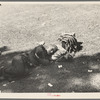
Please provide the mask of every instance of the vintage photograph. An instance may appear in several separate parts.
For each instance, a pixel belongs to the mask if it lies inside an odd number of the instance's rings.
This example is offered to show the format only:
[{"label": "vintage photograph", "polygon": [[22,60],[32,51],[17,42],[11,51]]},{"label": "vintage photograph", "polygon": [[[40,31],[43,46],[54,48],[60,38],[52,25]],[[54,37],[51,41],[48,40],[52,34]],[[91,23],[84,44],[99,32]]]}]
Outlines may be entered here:
[{"label": "vintage photograph", "polygon": [[[45,2],[40,3],[18,2],[0,2],[0,93],[95,93],[100,92],[100,3],[96,3],[92,2],[92,3],[79,2],[53,3],[55,2],[49,3],[50,2],[44,3]],[[52,94],[47,94],[50,95]],[[58,96],[60,95],[55,95]]]}]

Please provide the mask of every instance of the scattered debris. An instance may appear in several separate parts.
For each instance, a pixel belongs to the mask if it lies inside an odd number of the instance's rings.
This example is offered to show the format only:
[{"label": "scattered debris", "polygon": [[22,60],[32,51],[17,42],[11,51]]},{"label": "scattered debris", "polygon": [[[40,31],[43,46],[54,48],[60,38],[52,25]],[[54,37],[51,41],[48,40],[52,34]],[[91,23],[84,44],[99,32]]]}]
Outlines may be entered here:
[{"label": "scattered debris", "polygon": [[46,24],[46,22],[42,23],[42,26],[45,26]]},{"label": "scattered debris", "polygon": [[50,83],[48,83],[48,86],[52,87],[54,86]]},{"label": "scattered debris", "polygon": [[39,76],[39,74],[36,75]]},{"label": "scattered debris", "polygon": [[62,65],[58,65],[58,68],[62,68],[63,66]]},{"label": "scattered debris", "polygon": [[8,85],[10,83],[8,82],[9,83],[3,84],[4,87]]},{"label": "scattered debris", "polygon": [[4,87],[8,85],[7,84],[3,84]]},{"label": "scattered debris", "polygon": [[31,66],[34,64],[30,63],[30,67]]},{"label": "scattered debris", "polygon": [[98,59],[97,59],[98,63],[100,60]]},{"label": "scattered debris", "polygon": [[88,70],[88,72],[92,72],[94,70]]},{"label": "scattered debris", "polygon": [[82,63],[85,64],[85,62]]},{"label": "scattered debris", "polygon": [[4,66],[1,66],[0,69],[4,68]]},{"label": "scattered debris", "polygon": [[14,83],[16,81],[11,81],[11,83]]}]

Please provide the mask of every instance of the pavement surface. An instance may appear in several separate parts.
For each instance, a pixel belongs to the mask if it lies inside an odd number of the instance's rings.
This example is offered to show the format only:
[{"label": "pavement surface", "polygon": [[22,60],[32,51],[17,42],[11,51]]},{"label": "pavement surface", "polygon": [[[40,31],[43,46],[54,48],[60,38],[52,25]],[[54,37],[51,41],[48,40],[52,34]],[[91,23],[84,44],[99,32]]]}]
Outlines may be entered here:
[{"label": "pavement surface", "polygon": [[3,53],[0,58],[0,67],[4,66],[8,66],[8,62],[11,62],[12,58],[16,55],[20,53],[20,51],[28,50],[34,48],[37,44],[38,42],[45,41],[47,44],[52,43],[56,43],[57,41],[58,36],[63,32],[74,32],[76,33],[76,37],[79,41],[83,42],[83,49],[75,55],[75,57],[73,60],[64,62],[54,63],[50,65],[46,66],[38,66],[35,68],[33,68],[31,75],[27,76],[27,77],[9,82],[6,80],[0,82],[0,92],[3,93],[24,93],[29,92],[27,93],[42,92],[84,92],[100,92],[100,9],[100,4],[76,4],[78,3],[72,4],[21,4],[1,3],[0,10],[0,46],[7,46],[11,49],[10,50]]}]

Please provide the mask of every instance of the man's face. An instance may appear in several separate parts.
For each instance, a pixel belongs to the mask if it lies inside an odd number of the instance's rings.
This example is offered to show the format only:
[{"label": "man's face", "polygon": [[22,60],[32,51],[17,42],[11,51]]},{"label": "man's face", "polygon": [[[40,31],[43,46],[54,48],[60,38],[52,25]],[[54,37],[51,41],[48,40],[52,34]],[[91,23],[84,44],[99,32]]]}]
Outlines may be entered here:
[{"label": "man's face", "polygon": [[47,51],[48,55],[51,55],[57,51],[57,47],[55,46],[50,46],[52,45],[48,46]]},{"label": "man's face", "polygon": [[54,49],[50,47],[47,49],[47,51],[48,55],[52,55],[54,51]]}]

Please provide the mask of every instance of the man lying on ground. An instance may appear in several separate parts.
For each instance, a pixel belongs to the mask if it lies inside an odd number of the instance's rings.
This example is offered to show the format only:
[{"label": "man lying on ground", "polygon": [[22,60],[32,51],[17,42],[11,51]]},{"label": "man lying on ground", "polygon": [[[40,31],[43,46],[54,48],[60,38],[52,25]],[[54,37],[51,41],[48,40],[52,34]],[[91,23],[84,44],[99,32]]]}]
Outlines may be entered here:
[{"label": "man lying on ground", "polygon": [[32,68],[33,68],[42,64],[42,65],[46,65],[50,64],[51,60],[50,62],[51,55],[55,52],[56,52],[57,48],[56,45],[47,45],[49,46],[44,45],[40,45],[36,47],[32,50],[28,52],[18,55],[17,55],[14,57],[13,58],[11,64],[8,64],[10,65],[0,69],[0,73],[4,78],[9,80],[10,81],[15,78],[19,78],[27,75],[31,72]]}]

